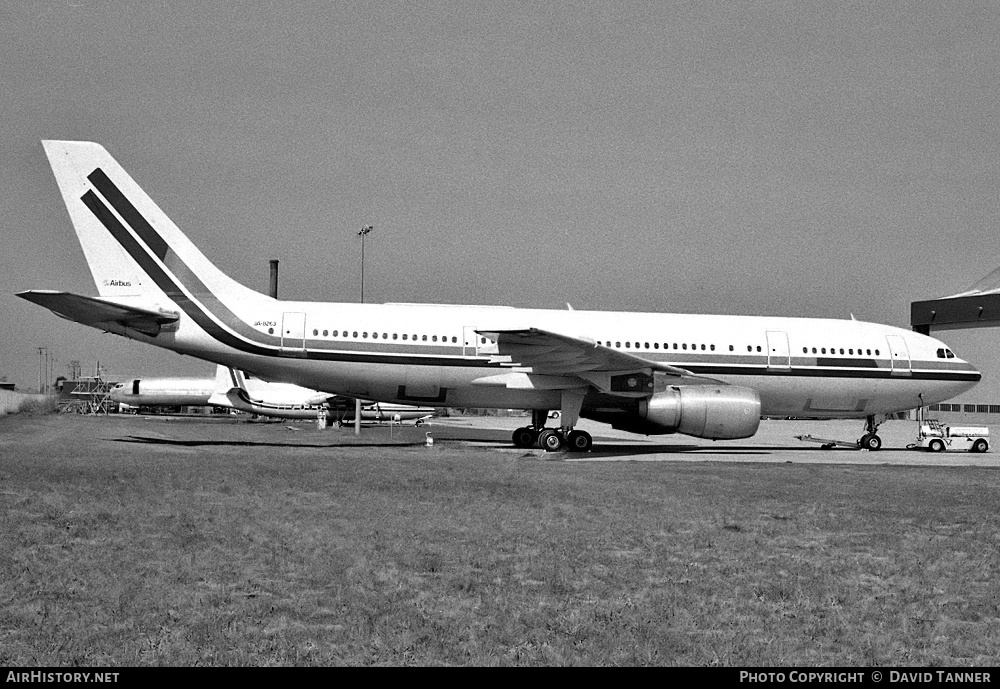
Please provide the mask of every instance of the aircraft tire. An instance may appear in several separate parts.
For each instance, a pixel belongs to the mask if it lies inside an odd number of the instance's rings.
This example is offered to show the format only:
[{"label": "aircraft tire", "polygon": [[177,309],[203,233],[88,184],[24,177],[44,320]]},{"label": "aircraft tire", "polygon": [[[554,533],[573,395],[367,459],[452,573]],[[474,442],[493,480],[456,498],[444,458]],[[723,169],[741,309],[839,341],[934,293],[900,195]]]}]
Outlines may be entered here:
[{"label": "aircraft tire", "polygon": [[515,447],[522,448],[529,448],[535,446],[539,436],[531,429],[527,427],[522,427],[515,430],[512,436],[512,441]]},{"label": "aircraft tire", "polygon": [[875,434],[867,434],[862,437],[860,443],[861,447],[870,451],[877,451],[881,449],[882,445],[882,441],[880,437]]},{"label": "aircraft tire", "polygon": [[548,452],[556,452],[563,448],[564,442],[562,438],[558,433],[551,429],[544,429],[538,436],[538,446]]},{"label": "aircraft tire", "polygon": [[592,437],[585,431],[575,430],[569,433],[567,440],[567,447],[572,452],[586,452],[590,450],[592,446]]}]

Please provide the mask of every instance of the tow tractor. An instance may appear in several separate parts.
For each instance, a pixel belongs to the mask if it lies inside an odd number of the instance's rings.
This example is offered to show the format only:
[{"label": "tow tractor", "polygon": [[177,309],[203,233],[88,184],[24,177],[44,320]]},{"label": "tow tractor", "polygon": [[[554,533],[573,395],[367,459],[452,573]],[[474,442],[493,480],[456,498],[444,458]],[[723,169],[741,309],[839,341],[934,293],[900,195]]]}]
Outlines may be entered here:
[{"label": "tow tractor", "polygon": [[956,451],[966,451],[980,453],[986,453],[989,448],[989,428],[984,426],[951,426],[932,419],[924,419],[924,408],[920,407],[918,411],[918,434],[916,443],[907,447],[925,449],[931,452]]}]

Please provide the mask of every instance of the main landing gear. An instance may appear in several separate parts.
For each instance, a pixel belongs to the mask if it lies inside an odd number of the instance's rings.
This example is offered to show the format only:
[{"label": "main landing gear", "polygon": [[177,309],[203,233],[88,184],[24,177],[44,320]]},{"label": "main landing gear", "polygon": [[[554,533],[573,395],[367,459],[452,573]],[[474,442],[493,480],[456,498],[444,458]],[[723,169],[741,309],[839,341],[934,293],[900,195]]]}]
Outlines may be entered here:
[{"label": "main landing gear", "polygon": [[877,451],[881,449],[882,445],[882,439],[876,434],[880,424],[877,423],[874,416],[868,415],[866,419],[864,435],[858,441],[858,446],[862,449],[866,449],[870,451]]},{"label": "main landing gear", "polygon": [[[557,429],[543,427],[548,415],[548,410],[532,410],[532,425],[516,429],[512,435],[513,444],[519,448],[528,448],[537,447],[549,452],[555,452],[565,448],[572,452],[588,452],[592,446],[592,436],[585,431],[573,429],[571,425],[563,426]],[[577,419],[579,413],[569,415],[563,410],[559,417],[565,422],[568,418]]]}]

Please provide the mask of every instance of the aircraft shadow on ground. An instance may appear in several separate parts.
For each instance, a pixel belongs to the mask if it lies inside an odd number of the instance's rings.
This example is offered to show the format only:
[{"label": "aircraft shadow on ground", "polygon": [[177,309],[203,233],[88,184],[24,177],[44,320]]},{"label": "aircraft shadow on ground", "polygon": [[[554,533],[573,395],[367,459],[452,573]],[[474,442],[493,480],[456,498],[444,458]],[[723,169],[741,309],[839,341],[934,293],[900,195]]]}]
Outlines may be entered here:
[{"label": "aircraft shadow on ground", "polygon": [[[580,454],[568,452],[552,453],[552,457],[565,456],[580,458],[588,457],[622,457],[664,454],[703,455],[707,457],[718,455],[770,455],[776,452],[793,450],[799,452],[833,452],[837,450],[816,447],[762,446],[741,446],[713,447],[701,445],[660,445],[596,442],[589,453]],[[409,447],[425,445],[424,441],[388,440],[374,440],[367,442],[337,442],[329,443],[264,441],[248,440],[180,439],[139,436],[130,437],[109,439],[110,442],[187,447],[297,447],[318,448]],[[439,436],[438,441],[459,443],[468,442],[477,442],[494,449],[512,449],[511,443],[488,438],[452,438]],[[857,451],[841,447],[840,452],[855,452]],[[530,450],[539,448],[524,448]]]},{"label": "aircraft shadow on ground", "polygon": [[424,442],[398,442],[334,443],[271,442],[259,441],[224,440],[182,440],[167,438],[158,438],[135,436],[124,438],[109,439],[110,442],[115,442],[135,444],[165,445],[189,447],[224,447],[228,446],[239,447],[290,447],[327,448],[376,447],[381,446],[404,447],[424,445]]},{"label": "aircraft shadow on ground", "polygon": [[696,445],[640,445],[601,443],[595,442],[589,454],[597,456],[620,456],[662,454],[749,454],[758,455],[771,453],[770,448],[754,447],[730,447],[719,449]]}]

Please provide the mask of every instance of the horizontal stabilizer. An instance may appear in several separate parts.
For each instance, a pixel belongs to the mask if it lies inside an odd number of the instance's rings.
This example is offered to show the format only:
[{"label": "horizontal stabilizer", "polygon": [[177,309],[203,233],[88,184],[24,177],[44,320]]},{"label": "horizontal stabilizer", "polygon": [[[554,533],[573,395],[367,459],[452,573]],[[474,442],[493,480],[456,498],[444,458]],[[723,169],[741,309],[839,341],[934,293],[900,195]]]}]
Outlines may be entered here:
[{"label": "horizontal stabilizer", "polygon": [[60,317],[89,326],[104,329],[113,324],[134,330],[152,337],[158,335],[166,325],[179,321],[179,314],[162,312],[119,304],[102,299],[65,292],[46,290],[30,290],[16,294],[20,297],[49,309]]}]

